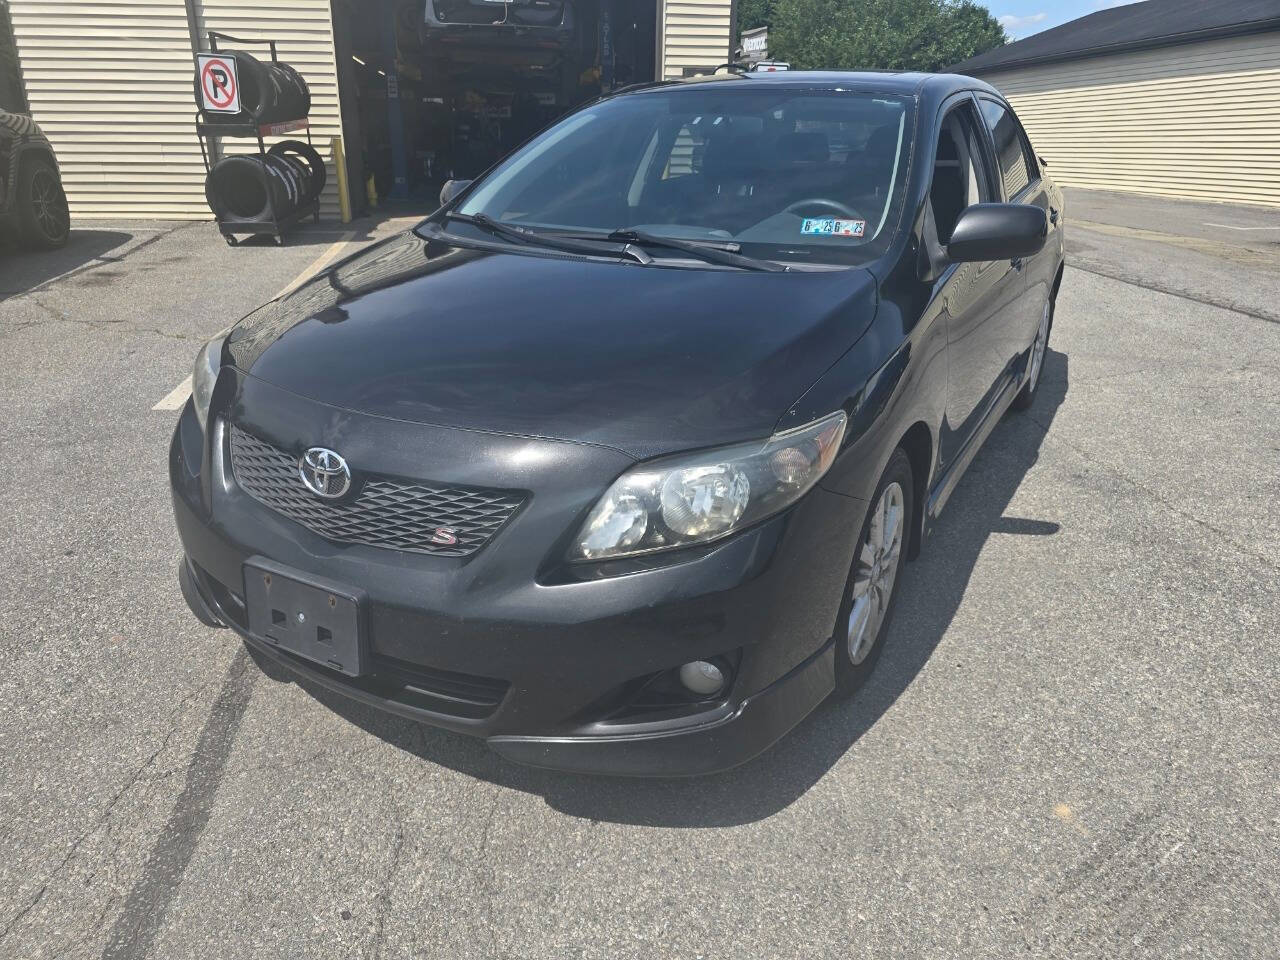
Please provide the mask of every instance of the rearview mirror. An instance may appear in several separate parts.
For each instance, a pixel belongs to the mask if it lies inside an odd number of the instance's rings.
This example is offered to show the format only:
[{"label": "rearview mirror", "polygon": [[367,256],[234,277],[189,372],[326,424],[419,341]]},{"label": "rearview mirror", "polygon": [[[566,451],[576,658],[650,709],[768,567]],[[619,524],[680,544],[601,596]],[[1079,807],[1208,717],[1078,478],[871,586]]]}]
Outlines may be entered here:
[{"label": "rearview mirror", "polygon": [[1044,247],[1048,232],[1048,217],[1042,208],[1028,204],[981,203],[969,206],[960,213],[947,246],[948,258],[955,262],[980,262],[1020,258],[1034,255]]},{"label": "rearview mirror", "polygon": [[441,189],[439,197],[441,207],[447,204],[469,186],[474,181],[470,180],[454,180],[452,179],[445,182]]}]

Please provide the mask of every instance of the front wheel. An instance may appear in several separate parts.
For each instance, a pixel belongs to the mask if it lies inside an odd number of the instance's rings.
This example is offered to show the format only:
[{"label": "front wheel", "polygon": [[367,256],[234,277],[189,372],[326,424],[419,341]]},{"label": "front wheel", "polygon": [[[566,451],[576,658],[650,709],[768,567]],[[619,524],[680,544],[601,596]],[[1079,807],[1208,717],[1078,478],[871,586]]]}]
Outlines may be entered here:
[{"label": "front wheel", "polygon": [[1012,403],[1013,409],[1021,411],[1030,408],[1034,401],[1039,384],[1048,343],[1053,313],[1054,302],[1051,297],[1046,303],[1030,353],[1028,374],[1023,387]]},{"label": "front wheel", "polygon": [[914,517],[913,477],[909,457],[899,448],[894,453],[879,482],[861,532],[836,626],[836,691],[841,697],[851,694],[866,681],[880,655],[895,605],[898,585]]},{"label": "front wheel", "polygon": [[28,245],[40,249],[56,249],[66,244],[70,230],[70,218],[67,200],[56,170],[49,163],[28,157],[21,166],[17,182],[16,207],[23,239]]}]

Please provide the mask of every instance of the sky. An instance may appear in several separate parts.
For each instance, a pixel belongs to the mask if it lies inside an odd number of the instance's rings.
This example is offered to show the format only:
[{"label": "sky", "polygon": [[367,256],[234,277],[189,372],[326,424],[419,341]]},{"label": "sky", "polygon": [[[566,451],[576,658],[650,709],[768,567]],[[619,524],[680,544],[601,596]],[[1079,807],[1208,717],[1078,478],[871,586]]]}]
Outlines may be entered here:
[{"label": "sky", "polygon": [[1122,5],[1133,0],[986,0],[986,4],[990,10],[1003,24],[1011,40],[1017,40],[1099,10]]}]

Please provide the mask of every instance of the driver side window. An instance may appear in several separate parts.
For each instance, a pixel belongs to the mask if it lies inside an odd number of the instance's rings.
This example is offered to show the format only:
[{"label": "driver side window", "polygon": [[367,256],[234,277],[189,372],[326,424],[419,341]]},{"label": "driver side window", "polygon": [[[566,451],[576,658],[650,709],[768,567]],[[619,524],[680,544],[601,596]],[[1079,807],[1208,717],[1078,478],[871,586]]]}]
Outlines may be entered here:
[{"label": "driver side window", "polygon": [[929,195],[938,242],[945,246],[948,242],[960,213],[974,203],[997,202],[999,198],[990,175],[972,102],[966,101],[950,109],[943,119],[933,169],[933,177]]}]

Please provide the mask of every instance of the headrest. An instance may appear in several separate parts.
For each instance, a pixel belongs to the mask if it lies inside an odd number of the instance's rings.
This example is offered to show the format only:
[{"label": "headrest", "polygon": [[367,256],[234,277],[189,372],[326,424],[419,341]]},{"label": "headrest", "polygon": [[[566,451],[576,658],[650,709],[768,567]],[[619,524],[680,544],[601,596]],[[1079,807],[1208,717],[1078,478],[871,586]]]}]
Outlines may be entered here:
[{"label": "headrest", "polygon": [[709,139],[706,146],[701,168],[703,175],[715,182],[734,179],[749,180],[768,173],[769,163],[764,154],[764,146],[760,136],[752,134],[722,133]]},{"label": "headrest", "polygon": [[779,160],[784,163],[801,162],[827,162],[830,158],[830,149],[827,134],[818,130],[817,132],[801,132],[785,134],[779,137],[777,147]]},{"label": "headrest", "polygon": [[868,138],[864,147],[858,150],[850,150],[845,163],[878,166],[890,166],[893,162],[898,140],[898,125],[894,123],[877,128]]}]

